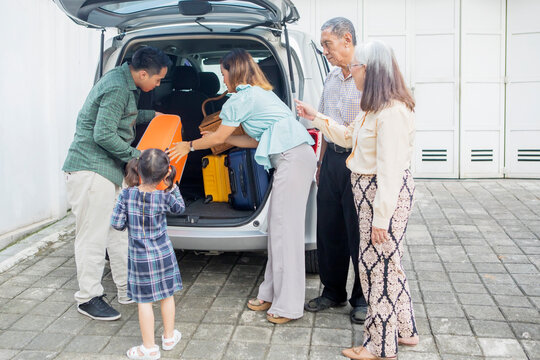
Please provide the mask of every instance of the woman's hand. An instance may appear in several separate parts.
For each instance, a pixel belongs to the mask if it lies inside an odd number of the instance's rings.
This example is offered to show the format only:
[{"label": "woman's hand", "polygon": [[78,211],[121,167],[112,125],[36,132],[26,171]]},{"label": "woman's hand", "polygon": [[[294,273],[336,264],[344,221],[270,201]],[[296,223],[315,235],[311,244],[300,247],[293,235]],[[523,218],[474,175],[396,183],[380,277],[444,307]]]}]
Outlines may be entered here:
[{"label": "woman's hand", "polygon": [[211,131],[202,131],[200,132],[203,138],[204,137],[214,134],[213,133],[215,132]]},{"label": "woman's hand", "polygon": [[296,104],[296,108],[298,116],[302,117],[309,120],[313,120],[317,114],[317,111],[311,106],[299,100],[295,100]]},{"label": "woman's hand", "polygon": [[378,228],[373,226],[372,229],[371,239],[373,244],[381,244],[388,240],[388,233],[386,229]]},{"label": "woman's hand", "polygon": [[190,149],[189,142],[181,141],[183,142],[179,142],[175,143],[173,147],[168,149],[166,152],[169,156],[171,161],[172,161],[177,158],[180,158],[186,155],[190,152]]}]

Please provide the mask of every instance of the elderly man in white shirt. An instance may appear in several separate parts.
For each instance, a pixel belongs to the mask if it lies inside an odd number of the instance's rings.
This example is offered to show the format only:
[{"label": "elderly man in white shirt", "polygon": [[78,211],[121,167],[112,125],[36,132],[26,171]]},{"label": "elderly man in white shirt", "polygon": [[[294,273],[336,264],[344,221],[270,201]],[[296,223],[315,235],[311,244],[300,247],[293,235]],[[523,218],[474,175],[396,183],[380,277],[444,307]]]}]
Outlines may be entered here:
[{"label": "elderly man in white shirt", "polygon": [[[352,307],[350,318],[352,322],[359,324],[364,323],[367,306],[362,292],[358,268],[359,246],[358,221],[350,181],[351,172],[346,166],[345,161],[351,152],[350,146],[344,147],[327,138],[324,139],[318,171],[317,220],[317,246],[320,278],[324,286],[322,295],[305,303],[305,310],[313,312],[324,310],[330,307],[346,305],[347,295],[346,287],[350,261],[351,258],[354,270],[354,281],[349,301]],[[321,44],[326,58],[335,67],[328,75],[325,81],[323,92],[318,111],[329,116],[339,124],[350,125],[360,112],[361,93],[356,87],[347,65],[353,60],[356,41],[355,29],[351,21],[341,16],[326,21],[321,28]]]}]

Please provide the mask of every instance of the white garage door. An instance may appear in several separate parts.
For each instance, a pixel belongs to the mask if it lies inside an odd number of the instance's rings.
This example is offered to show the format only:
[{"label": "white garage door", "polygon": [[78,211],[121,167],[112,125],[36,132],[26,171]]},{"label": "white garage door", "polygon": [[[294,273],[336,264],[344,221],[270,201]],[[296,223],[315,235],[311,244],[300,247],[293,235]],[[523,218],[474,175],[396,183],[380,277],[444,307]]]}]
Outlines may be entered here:
[{"label": "white garage door", "polygon": [[415,0],[414,5],[414,10],[409,20],[414,26],[413,49],[412,86],[414,90],[417,104],[416,112],[417,126],[416,151],[414,162],[415,176],[424,177],[458,177],[459,98],[459,0]]},{"label": "white garage door", "polygon": [[460,177],[502,177],[504,162],[504,106],[505,86],[504,82],[505,68],[505,27],[506,5],[504,0],[462,0],[461,33],[461,110]]},{"label": "white garage door", "polygon": [[417,136],[415,157],[413,163],[414,173],[416,177],[452,178],[463,177],[540,177],[540,107],[537,103],[540,96],[540,0],[294,0],[302,16],[299,26],[319,40],[321,24],[333,16],[344,16],[352,20],[356,27],[359,41],[381,39],[391,45],[409,86],[413,91],[416,99]]},{"label": "white garage door", "polygon": [[540,107],[539,103],[540,95],[540,0],[508,0],[507,29],[507,74],[506,123],[506,174],[510,177],[538,177],[540,173]]}]

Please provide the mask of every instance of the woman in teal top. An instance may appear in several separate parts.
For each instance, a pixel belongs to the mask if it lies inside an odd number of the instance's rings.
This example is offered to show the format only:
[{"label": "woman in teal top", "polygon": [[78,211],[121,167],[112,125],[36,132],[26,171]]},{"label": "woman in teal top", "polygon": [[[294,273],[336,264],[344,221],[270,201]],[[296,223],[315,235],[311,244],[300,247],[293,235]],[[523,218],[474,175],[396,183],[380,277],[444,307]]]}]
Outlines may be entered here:
[{"label": "woman in teal top", "polygon": [[[310,187],[316,168],[316,158],[312,148],[313,140],[303,125],[298,122],[292,112],[272,91],[272,87],[252,57],[244,49],[234,49],[221,59],[221,69],[228,91],[232,94],[223,107],[220,115],[222,123],[215,133],[203,133],[203,137],[194,141],[177,143],[169,152],[172,159],[185,155],[191,151],[206,149],[219,144],[228,143],[234,146],[249,148],[256,148],[255,160],[267,169],[274,168],[273,188],[269,206],[268,223],[268,261],[266,267],[264,281],[260,286],[257,298],[250,300],[247,305],[250,309],[257,311],[267,310],[267,319],[274,323],[284,323],[303,316],[303,306],[305,294],[304,233],[306,208]],[[236,127],[242,125],[247,135],[232,135]]]}]

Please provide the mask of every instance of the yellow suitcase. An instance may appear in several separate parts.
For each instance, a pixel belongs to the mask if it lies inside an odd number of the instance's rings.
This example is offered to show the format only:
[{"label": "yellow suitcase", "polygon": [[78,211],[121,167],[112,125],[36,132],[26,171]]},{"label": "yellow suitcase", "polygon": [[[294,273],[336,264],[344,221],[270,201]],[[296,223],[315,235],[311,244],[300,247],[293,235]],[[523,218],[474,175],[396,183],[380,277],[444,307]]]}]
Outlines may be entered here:
[{"label": "yellow suitcase", "polygon": [[202,164],[203,181],[205,194],[205,203],[214,202],[229,202],[231,191],[228,167],[226,163],[227,159],[227,155],[210,155],[202,158]]}]

